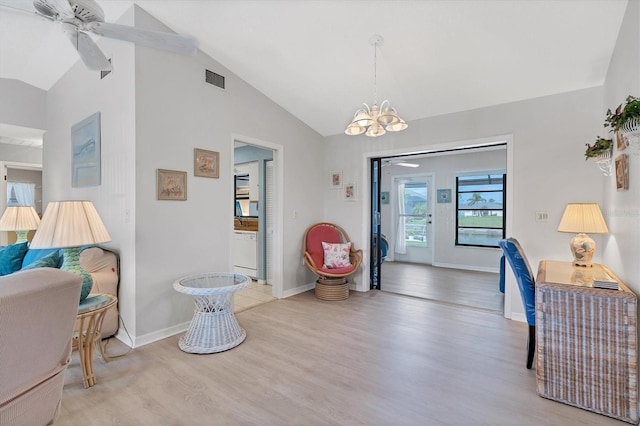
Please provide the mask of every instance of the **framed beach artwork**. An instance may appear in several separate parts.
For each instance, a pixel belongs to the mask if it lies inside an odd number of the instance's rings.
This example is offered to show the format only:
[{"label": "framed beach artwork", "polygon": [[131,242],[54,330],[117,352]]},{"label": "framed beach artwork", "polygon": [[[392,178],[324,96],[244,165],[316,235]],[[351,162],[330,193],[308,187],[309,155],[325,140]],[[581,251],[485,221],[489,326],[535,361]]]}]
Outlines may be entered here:
[{"label": "framed beach artwork", "polygon": [[338,189],[342,188],[342,172],[340,171],[332,171],[334,172],[330,172],[330,188],[333,189]]},{"label": "framed beach artwork", "polygon": [[72,187],[79,187],[96,186],[101,184],[101,148],[100,125],[100,113],[98,112],[72,126],[71,131],[72,159],[71,158]]},{"label": "framed beach artwork", "polygon": [[200,177],[219,178],[219,154],[218,152],[195,148],[194,151],[194,176]]},{"label": "framed beach artwork", "polygon": [[157,169],[157,200],[174,200],[183,201],[187,199],[187,172],[162,169]]},{"label": "framed beach artwork", "polygon": [[343,195],[345,200],[347,200],[351,201],[356,199],[356,194],[357,196],[356,189],[356,184],[354,183],[346,183],[344,186],[344,191]]}]

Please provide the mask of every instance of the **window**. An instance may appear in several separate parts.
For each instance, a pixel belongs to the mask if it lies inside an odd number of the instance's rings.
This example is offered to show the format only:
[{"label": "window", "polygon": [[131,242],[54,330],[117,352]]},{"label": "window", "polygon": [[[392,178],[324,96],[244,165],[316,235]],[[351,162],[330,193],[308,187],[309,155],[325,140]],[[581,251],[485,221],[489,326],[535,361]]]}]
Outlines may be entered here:
[{"label": "window", "polygon": [[505,215],[505,184],[506,174],[477,174],[476,175],[460,176],[456,178],[457,211],[456,226],[456,245],[465,246],[475,246],[498,247],[498,241],[505,237],[504,219]]},{"label": "window", "polygon": [[7,206],[35,206],[35,184],[29,183],[7,182]]},{"label": "window", "polygon": [[399,220],[398,235],[401,240],[400,245],[404,242],[404,247],[427,247],[427,182],[411,181],[413,182],[403,182],[398,185],[399,210],[398,215]]}]

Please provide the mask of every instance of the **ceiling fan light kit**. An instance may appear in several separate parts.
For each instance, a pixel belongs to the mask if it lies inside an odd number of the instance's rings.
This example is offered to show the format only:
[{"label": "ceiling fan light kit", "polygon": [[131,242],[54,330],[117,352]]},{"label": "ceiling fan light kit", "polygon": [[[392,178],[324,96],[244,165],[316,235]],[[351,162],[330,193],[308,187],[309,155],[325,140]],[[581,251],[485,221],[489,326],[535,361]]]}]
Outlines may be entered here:
[{"label": "ceiling fan light kit", "polygon": [[[113,66],[88,33],[92,33],[101,36],[135,43],[144,46],[185,55],[194,55],[197,51],[197,41],[192,37],[160,31],[147,30],[129,26],[109,23],[104,22],[104,12],[95,0],[34,0],[35,15],[60,24],[64,32],[68,37],[84,63],[89,70],[111,71]],[[22,9],[5,6],[3,8],[16,12],[32,14],[34,13]]]},{"label": "ceiling fan light kit", "polygon": [[345,134],[352,136],[363,134],[370,137],[376,137],[384,135],[387,131],[394,132],[405,130],[408,126],[406,122],[398,116],[396,109],[391,106],[389,100],[384,100],[379,106],[377,103],[377,48],[383,44],[383,38],[379,35],[374,35],[369,39],[369,43],[374,47],[374,104],[370,107],[365,103],[355,112],[352,120],[345,130]]}]

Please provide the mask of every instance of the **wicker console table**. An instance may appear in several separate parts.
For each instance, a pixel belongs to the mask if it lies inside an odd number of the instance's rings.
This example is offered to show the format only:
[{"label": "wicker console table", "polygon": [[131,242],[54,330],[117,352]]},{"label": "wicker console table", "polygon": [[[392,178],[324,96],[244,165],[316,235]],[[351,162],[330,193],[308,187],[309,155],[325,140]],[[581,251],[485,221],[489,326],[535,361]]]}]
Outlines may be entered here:
[{"label": "wicker console table", "polygon": [[[605,266],[594,264],[592,268],[576,267],[571,262],[543,261],[539,265],[536,288],[537,391],[541,396],[628,422],[638,424],[637,355],[637,299],[635,294],[630,290]],[[619,290],[593,288],[593,280],[606,274],[618,282]]]},{"label": "wicker console table", "polygon": [[246,337],[246,332],[239,325],[234,315],[232,302],[234,293],[247,287],[251,281],[248,276],[228,273],[207,273],[188,276],[174,282],[173,286],[176,291],[192,296],[196,307],[193,319],[185,335],[179,339],[179,348],[185,352],[201,354],[221,352],[232,348],[243,342]]}]

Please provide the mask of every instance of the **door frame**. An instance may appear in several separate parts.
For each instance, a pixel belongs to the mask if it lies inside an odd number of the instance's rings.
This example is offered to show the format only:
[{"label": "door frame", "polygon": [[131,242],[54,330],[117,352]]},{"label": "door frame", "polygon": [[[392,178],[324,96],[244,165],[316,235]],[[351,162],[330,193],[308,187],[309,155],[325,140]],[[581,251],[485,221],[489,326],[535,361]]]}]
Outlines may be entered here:
[{"label": "door frame", "polygon": [[[371,196],[370,167],[371,159],[414,154],[433,153],[474,148],[489,147],[495,145],[506,144],[506,173],[509,184],[506,189],[506,204],[507,214],[505,220],[505,225],[508,235],[511,231],[513,223],[513,213],[514,177],[513,133],[488,137],[466,140],[462,140],[430,145],[422,145],[384,150],[364,152],[361,158],[361,182],[363,182],[363,195],[361,217],[362,222],[361,235],[364,247],[371,247]],[[361,278],[356,288],[359,291],[369,291],[370,263],[370,252],[366,251],[361,266]],[[505,286],[504,309],[504,318],[512,318],[512,296],[514,284],[508,280]]]},{"label": "door frame", "polygon": [[434,243],[433,232],[434,227],[433,210],[433,204],[434,198],[432,194],[435,176],[434,172],[418,172],[411,174],[406,173],[392,176],[392,184],[394,189],[391,191],[390,202],[392,206],[391,213],[391,222],[392,226],[389,240],[393,241],[393,245],[389,244],[389,260],[394,262],[396,256],[395,251],[390,248],[395,248],[395,242],[397,238],[397,227],[393,226],[397,223],[398,215],[398,198],[396,180],[403,179],[414,180],[421,180],[424,178],[427,182],[427,221],[430,213],[432,216],[428,234],[428,248],[430,252],[429,262],[423,262],[426,264],[433,264]]},{"label": "door frame", "polygon": [[[273,272],[272,295],[277,299],[283,298],[283,285],[284,265],[282,253],[283,253],[283,232],[284,226],[283,209],[284,163],[284,146],[271,142],[239,134],[232,134],[230,143],[231,147],[231,152],[234,153],[235,143],[238,142],[249,144],[260,148],[272,150],[273,154],[274,183],[273,192],[274,199],[273,208],[273,217],[274,221],[273,238]],[[229,172],[230,181],[233,182],[234,168],[234,161],[235,155],[231,155],[229,161]],[[233,222],[233,216],[231,216],[228,237],[228,241],[233,241],[233,235],[234,231]],[[228,199],[233,201],[235,192],[235,188],[230,185]],[[229,270],[233,270],[233,256],[230,256],[230,261]]]}]

